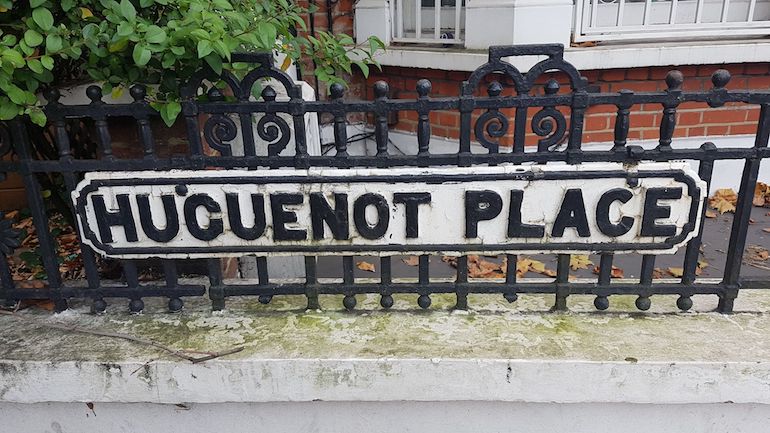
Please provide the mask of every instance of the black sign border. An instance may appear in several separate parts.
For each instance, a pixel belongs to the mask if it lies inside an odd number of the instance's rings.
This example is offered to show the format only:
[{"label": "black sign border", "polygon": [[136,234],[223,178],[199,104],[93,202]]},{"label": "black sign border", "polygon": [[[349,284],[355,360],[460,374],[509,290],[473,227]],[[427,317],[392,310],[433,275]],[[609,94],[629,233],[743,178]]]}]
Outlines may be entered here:
[{"label": "black sign border", "polygon": [[[513,253],[521,251],[592,251],[596,253],[622,251],[671,250],[695,230],[699,207],[701,203],[700,190],[694,179],[681,170],[663,170],[631,172],[622,170],[590,171],[549,171],[529,170],[520,172],[477,174],[440,174],[432,173],[401,175],[376,175],[332,176],[320,174],[312,174],[305,176],[259,176],[163,178],[91,179],[85,187],[76,191],[79,195],[75,206],[83,236],[90,241],[94,249],[108,256],[160,257],[171,254],[204,256],[208,254],[235,254],[252,255],[277,252],[315,254],[327,252],[336,255],[385,252],[397,253],[424,252],[434,252],[439,253],[489,251],[504,253]],[[480,181],[525,180],[530,181],[549,180],[624,178],[629,182],[642,178],[670,178],[687,186],[687,194],[691,199],[688,221],[682,228],[681,233],[658,243],[580,243],[574,242],[554,243],[470,244],[448,244],[414,245],[392,244],[364,246],[336,245],[291,245],[191,247],[153,247],[117,248],[101,243],[87,224],[86,209],[86,197],[103,186],[132,186],[136,185],[213,184],[219,179],[224,180],[223,184],[234,184],[341,183],[379,183],[404,184],[417,183],[436,184]]]}]

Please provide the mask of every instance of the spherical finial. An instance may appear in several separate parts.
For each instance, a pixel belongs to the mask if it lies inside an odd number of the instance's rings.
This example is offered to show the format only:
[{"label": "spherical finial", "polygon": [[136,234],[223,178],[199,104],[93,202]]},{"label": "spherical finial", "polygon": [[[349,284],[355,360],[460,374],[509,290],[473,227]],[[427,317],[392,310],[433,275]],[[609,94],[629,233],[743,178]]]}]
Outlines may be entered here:
[{"label": "spherical finial", "polygon": [[506,293],[503,295],[506,300],[510,303],[516,302],[518,299],[518,295],[515,293]]},{"label": "spherical finial", "polygon": [[145,86],[140,84],[136,84],[130,88],[130,94],[131,96],[136,102],[143,101],[146,96],[146,90]]},{"label": "spherical finial", "polygon": [[687,311],[691,309],[693,305],[693,302],[690,296],[681,296],[677,299],[676,303],[678,308],[682,311]]},{"label": "spherical finial", "polygon": [[609,308],[609,301],[607,296],[597,296],[594,300],[594,305],[597,310],[603,311]]},{"label": "spherical finial", "polygon": [[51,88],[46,91],[44,95],[46,99],[49,103],[56,103],[60,100],[61,95],[58,89],[54,88]]},{"label": "spherical finial", "polygon": [[344,86],[339,83],[335,83],[330,86],[330,96],[334,99],[339,99],[343,97],[344,93]]},{"label": "spherical finial", "polygon": [[168,304],[168,308],[170,313],[176,313],[182,311],[184,305],[182,299],[178,298],[170,298]]},{"label": "spherical finial", "polygon": [[495,80],[495,81],[490,82],[487,88],[487,92],[490,97],[499,97],[502,92],[503,88],[500,82]]},{"label": "spherical finial", "polygon": [[272,296],[270,295],[261,295],[257,298],[260,303],[265,305],[270,303],[272,299]]},{"label": "spherical finial", "polygon": [[224,100],[224,96],[221,91],[217,88],[216,87],[212,87],[212,88],[208,90],[207,95],[210,101],[217,102],[223,101]]},{"label": "spherical finial", "polygon": [[129,311],[134,314],[138,314],[142,312],[144,308],[144,302],[140,299],[132,299],[129,304]]},{"label": "spherical finial", "polygon": [[731,78],[730,72],[724,69],[719,69],[712,74],[711,80],[715,88],[724,88],[729,82]]},{"label": "spherical finial", "polygon": [[712,142],[706,142],[701,145],[701,149],[709,152],[717,150],[717,146]]},{"label": "spherical finial", "polygon": [[384,309],[388,309],[392,307],[394,304],[394,300],[392,296],[393,295],[382,295],[380,302],[380,304]]},{"label": "spherical finial", "polygon": [[268,101],[271,102],[276,100],[277,94],[273,87],[271,86],[266,86],[261,93],[261,95],[264,101]]},{"label": "spherical finial", "polygon": [[101,102],[102,96],[102,90],[99,86],[95,85],[92,85],[87,87],[86,92],[86,96],[93,102]]},{"label": "spherical finial", "polygon": [[642,311],[646,311],[650,309],[651,305],[651,301],[649,297],[647,296],[640,296],[636,299],[635,304],[638,309]]},{"label": "spherical finial", "polygon": [[681,71],[677,70],[673,70],[668,72],[665,79],[667,86],[669,90],[680,90],[684,80],[684,77]]},{"label": "spherical finial", "polygon": [[100,299],[94,299],[92,306],[92,312],[95,314],[102,314],[106,311],[107,305],[107,304],[103,299],[99,298]]},{"label": "spherical finial", "polygon": [[423,294],[418,297],[418,304],[421,308],[426,309],[430,307],[432,301],[428,294]]},{"label": "spherical finial", "polygon": [[431,92],[432,88],[432,83],[427,79],[422,79],[417,82],[416,86],[416,90],[419,96],[421,97],[425,97]]},{"label": "spherical finial", "polygon": [[349,311],[353,310],[355,307],[357,303],[357,301],[354,295],[346,295],[343,300],[343,304],[345,308]]},{"label": "spherical finial", "polygon": [[373,90],[374,88],[374,94],[376,98],[386,98],[389,92],[389,86],[386,82],[382,81],[377,81],[374,85]]},{"label": "spherical finial", "polygon": [[545,93],[548,95],[553,95],[559,92],[560,86],[557,80],[553,79],[549,79],[551,80],[548,80],[544,87],[545,89]]}]

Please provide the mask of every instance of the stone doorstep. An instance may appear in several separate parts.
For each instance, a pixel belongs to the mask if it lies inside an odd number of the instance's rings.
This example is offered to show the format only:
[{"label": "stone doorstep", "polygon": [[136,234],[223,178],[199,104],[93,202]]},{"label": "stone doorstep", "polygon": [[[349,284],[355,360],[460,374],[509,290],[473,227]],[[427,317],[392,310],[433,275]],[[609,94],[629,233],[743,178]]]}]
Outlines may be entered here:
[{"label": "stone doorstep", "polygon": [[[339,401],[489,401],[567,403],[615,402],[670,404],[728,402],[770,404],[770,297],[763,290],[744,290],[737,299],[735,315],[713,314],[715,296],[695,296],[694,313],[675,313],[674,297],[655,296],[651,313],[633,313],[633,296],[611,297],[611,313],[593,313],[591,296],[570,296],[571,313],[547,313],[552,296],[524,295],[512,307],[498,296],[472,295],[469,312],[451,311],[453,295],[433,295],[434,303],[428,311],[415,310],[413,296],[397,296],[394,311],[384,312],[377,307],[377,295],[360,296],[359,309],[351,314],[341,310],[339,296],[322,296],[322,311],[303,311],[303,296],[276,297],[268,307],[244,297],[228,300],[228,311],[212,313],[206,299],[190,299],[182,315],[163,313],[163,302],[148,299],[146,313],[137,316],[123,313],[125,305],[112,305],[105,316],[92,316],[84,304],[57,315],[28,309],[19,313],[33,320],[23,321],[0,315],[0,403],[71,402],[121,402],[182,403]],[[238,346],[245,349],[236,354],[197,364],[172,359],[154,348],[112,338],[62,332],[38,326],[34,323],[56,322],[150,338],[174,348],[219,351]]]}]

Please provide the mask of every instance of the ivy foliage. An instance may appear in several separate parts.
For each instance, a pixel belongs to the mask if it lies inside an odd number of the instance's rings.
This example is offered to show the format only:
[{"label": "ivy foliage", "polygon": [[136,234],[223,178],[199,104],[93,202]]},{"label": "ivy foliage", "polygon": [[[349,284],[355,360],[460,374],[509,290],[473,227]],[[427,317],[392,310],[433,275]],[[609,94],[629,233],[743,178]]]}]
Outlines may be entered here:
[{"label": "ivy foliage", "polygon": [[101,82],[104,92],[118,98],[126,87],[136,83],[151,84],[148,99],[167,124],[172,124],[180,112],[179,85],[206,64],[219,74],[224,69],[242,73],[249,66],[231,62],[231,54],[237,52],[270,51],[286,54],[288,59],[296,61],[306,55],[318,64],[315,72],[319,79],[329,84],[346,82],[342,77],[356,66],[367,76],[370,65],[377,65],[372,56],[377,50],[385,48],[380,40],[372,38],[357,46],[349,35],[317,32],[315,36],[295,36],[295,29],[306,30],[303,18],[309,11],[286,0],[0,0],[0,121],[27,114],[34,124],[44,125],[46,121],[38,96],[44,89],[89,81]]}]

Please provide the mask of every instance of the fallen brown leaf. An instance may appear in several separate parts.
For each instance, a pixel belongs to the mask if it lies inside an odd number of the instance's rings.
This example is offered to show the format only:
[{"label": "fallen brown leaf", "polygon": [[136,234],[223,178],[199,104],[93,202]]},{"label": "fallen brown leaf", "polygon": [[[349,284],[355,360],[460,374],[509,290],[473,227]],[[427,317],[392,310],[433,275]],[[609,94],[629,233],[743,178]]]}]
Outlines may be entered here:
[{"label": "fallen brown leaf", "polygon": [[406,258],[402,258],[402,262],[407,265],[410,266],[418,266],[419,264],[419,257],[417,256],[410,256]]},{"label": "fallen brown leaf", "polygon": [[711,210],[706,210],[705,215],[706,218],[715,218],[717,217],[717,213]]},{"label": "fallen brown leaf", "polygon": [[669,267],[667,270],[669,274],[675,277],[679,278],[683,276],[684,270],[683,268],[675,267]]},{"label": "fallen brown leaf", "polygon": [[363,271],[371,272],[375,272],[375,265],[371,263],[364,261],[358,261],[356,265],[357,268]]},{"label": "fallen brown leaf", "polygon": [[590,260],[588,255],[570,255],[570,267],[573,271],[581,269],[587,269],[595,264]]},{"label": "fallen brown leaf", "polygon": [[[624,277],[624,273],[623,269],[613,265],[610,274],[611,278],[622,278]],[[595,266],[593,270],[593,273],[599,275],[600,273],[600,268],[599,266]]]},{"label": "fallen brown leaf", "polygon": [[713,208],[717,210],[720,214],[724,214],[726,212],[735,212],[736,208],[735,207],[737,203],[737,193],[730,188],[718,189],[709,200],[709,205]]}]

